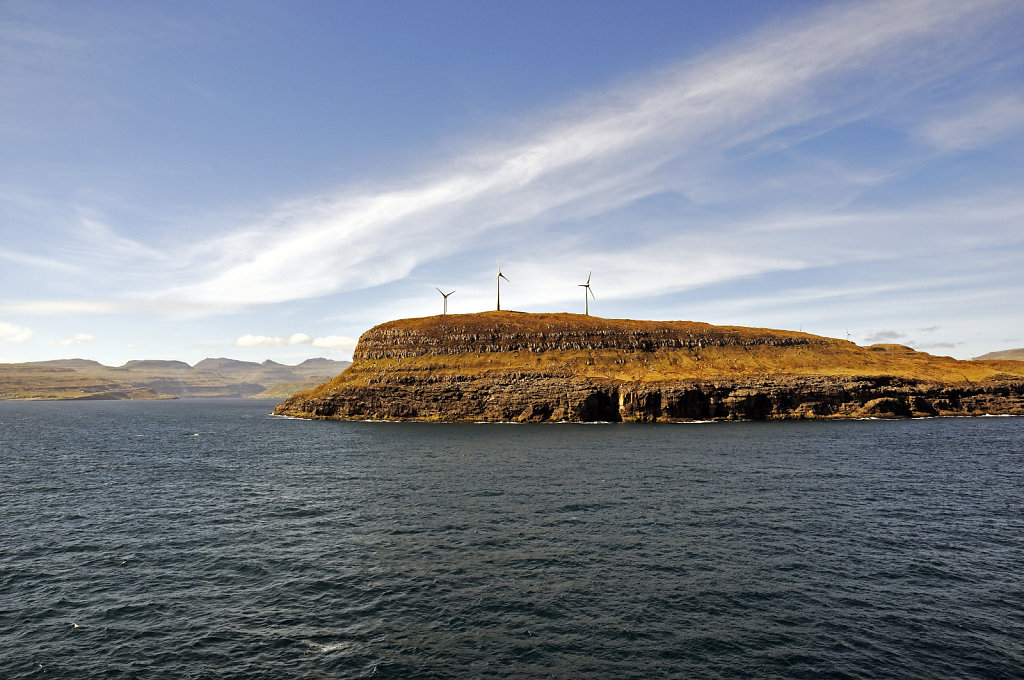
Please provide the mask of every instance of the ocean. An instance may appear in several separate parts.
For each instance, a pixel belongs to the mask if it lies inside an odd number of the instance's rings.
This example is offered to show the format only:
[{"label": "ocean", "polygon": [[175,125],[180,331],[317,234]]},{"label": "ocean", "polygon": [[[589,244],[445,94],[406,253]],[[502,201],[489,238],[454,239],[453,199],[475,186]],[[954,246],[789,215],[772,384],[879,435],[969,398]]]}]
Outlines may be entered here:
[{"label": "ocean", "polygon": [[302,421],[269,416],[273,403],[247,400],[182,400],[149,402],[0,402],[0,678],[1024,678],[1024,418],[697,424],[439,424]]}]

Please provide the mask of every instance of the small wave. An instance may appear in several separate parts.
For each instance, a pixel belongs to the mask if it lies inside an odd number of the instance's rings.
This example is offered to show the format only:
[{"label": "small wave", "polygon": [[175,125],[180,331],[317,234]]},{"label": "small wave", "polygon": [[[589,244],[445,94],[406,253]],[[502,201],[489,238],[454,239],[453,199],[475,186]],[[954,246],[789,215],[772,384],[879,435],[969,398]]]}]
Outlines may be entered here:
[{"label": "small wave", "polygon": [[310,651],[318,653],[329,653],[351,649],[354,645],[350,642],[343,642],[323,644],[309,641],[304,641],[304,643]]}]

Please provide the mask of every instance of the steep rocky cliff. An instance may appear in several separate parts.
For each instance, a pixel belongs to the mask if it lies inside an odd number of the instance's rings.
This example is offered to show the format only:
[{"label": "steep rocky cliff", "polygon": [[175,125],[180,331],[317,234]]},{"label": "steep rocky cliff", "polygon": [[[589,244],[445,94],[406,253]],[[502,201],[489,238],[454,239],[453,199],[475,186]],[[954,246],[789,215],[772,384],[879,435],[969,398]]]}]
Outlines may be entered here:
[{"label": "steep rocky cliff", "polygon": [[354,354],[354,363],[334,380],[289,398],[275,409],[277,414],[317,418],[434,420],[449,421],[648,421],[846,417],[900,417],[945,415],[1024,414],[1024,361],[962,361],[921,353],[900,345],[857,346],[850,342],[790,331],[718,326],[694,322],[661,322],[603,319],[581,315],[489,312],[399,320],[380,325],[363,334]]}]

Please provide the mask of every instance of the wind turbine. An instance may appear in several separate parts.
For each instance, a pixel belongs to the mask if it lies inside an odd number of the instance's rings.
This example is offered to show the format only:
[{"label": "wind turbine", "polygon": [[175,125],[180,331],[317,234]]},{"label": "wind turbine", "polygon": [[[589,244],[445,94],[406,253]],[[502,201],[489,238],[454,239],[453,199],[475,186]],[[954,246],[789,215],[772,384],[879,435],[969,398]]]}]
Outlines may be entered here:
[{"label": "wind turbine", "polygon": [[585,297],[585,314],[589,316],[589,300],[588,295],[596,299],[590,287],[590,283],[592,272],[589,272],[587,282],[584,284],[578,284],[579,287],[585,287],[584,299]]},{"label": "wind turbine", "polygon": [[497,311],[500,311],[500,279],[504,278],[507,282],[508,280],[500,270],[500,261],[496,257],[497,267],[497,274],[495,279],[497,284]]},{"label": "wind turbine", "polygon": [[445,293],[438,288],[434,288],[442,295],[444,299],[443,306],[443,314],[447,314],[447,298],[456,291],[454,290],[448,293]]}]

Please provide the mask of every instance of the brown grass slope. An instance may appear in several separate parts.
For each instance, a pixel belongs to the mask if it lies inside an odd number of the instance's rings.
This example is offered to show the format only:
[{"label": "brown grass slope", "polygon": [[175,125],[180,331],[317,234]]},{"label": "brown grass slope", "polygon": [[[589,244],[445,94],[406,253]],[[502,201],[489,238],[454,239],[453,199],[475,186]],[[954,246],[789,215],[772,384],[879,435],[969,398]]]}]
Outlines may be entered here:
[{"label": "brown grass slope", "polygon": [[0,364],[0,400],[51,400],[107,398],[114,399],[151,399],[159,396],[148,387],[140,387],[118,377],[112,377],[99,371],[80,370],[42,365],[24,364]]},{"label": "brown grass slope", "polygon": [[[688,321],[640,321],[565,314],[485,313],[398,320],[378,325],[361,336],[352,366],[332,381],[291,397],[277,408],[278,413],[308,417],[376,418],[443,420],[503,420],[592,419],[681,420],[697,418],[913,415],[970,412],[975,406],[985,411],[1016,412],[1015,390],[1024,389],[1024,363],[1012,361],[960,361],[919,352],[900,345],[857,346],[851,342],[792,331],[712,325]],[[897,400],[871,404],[880,398]],[[999,401],[1003,391],[1010,399]]]},{"label": "brown grass slope", "polygon": [[1009,360],[1024,361],[1024,348],[1016,348],[1018,349],[1000,350],[1002,351],[991,352],[978,357],[974,357],[974,360]]}]

